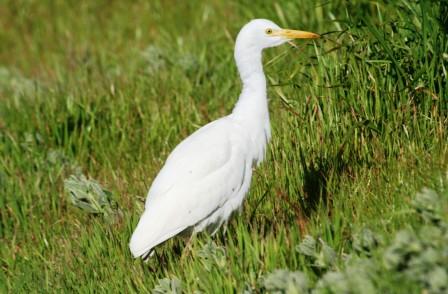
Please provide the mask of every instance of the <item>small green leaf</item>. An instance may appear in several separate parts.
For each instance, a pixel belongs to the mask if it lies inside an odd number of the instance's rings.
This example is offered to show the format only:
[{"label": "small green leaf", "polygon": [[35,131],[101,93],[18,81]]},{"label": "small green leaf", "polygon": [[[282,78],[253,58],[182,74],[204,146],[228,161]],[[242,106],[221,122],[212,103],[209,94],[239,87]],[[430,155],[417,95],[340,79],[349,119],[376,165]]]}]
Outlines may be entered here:
[{"label": "small green leaf", "polygon": [[428,275],[428,282],[431,292],[436,293],[442,293],[448,291],[448,276],[446,268],[439,267],[435,267]]},{"label": "small green leaf", "polygon": [[368,253],[379,245],[380,241],[380,238],[369,229],[367,228],[363,228],[359,233],[354,235],[353,242],[353,247],[357,252],[362,253],[360,252]]},{"label": "small green leaf", "polygon": [[152,291],[153,294],[179,294],[183,292],[182,289],[182,284],[180,280],[178,278],[174,277],[173,279],[165,278],[159,280],[159,284],[155,286],[153,290]]},{"label": "small green leaf", "polygon": [[315,257],[317,254],[317,243],[315,239],[311,236],[310,235],[306,235],[304,239],[296,248],[297,251],[302,254],[311,257]]},{"label": "small green leaf", "polygon": [[350,290],[350,286],[349,282],[344,274],[340,272],[336,272],[330,271],[332,272],[327,272],[318,282],[316,285],[316,289],[318,293],[329,293],[323,290],[329,290],[331,294],[332,293],[351,293]]},{"label": "small green leaf", "polygon": [[316,255],[316,260],[315,262],[318,267],[327,268],[331,267],[334,263],[336,259],[337,255],[333,248],[332,248],[325,243],[321,240],[321,249],[317,256]]},{"label": "small green leaf", "polygon": [[202,263],[207,271],[209,271],[214,267],[212,266],[216,266],[221,269],[222,269],[226,267],[227,261],[225,251],[223,247],[216,245],[216,243],[212,241],[210,241],[206,244],[199,250],[198,255]]},{"label": "small green leaf", "polygon": [[262,283],[265,289],[270,293],[283,293],[292,294],[307,293],[309,286],[309,282],[307,276],[303,272],[297,271],[293,272],[283,269],[278,269],[273,272],[265,276]]},{"label": "small green leaf", "polygon": [[417,211],[426,221],[430,221],[434,222],[441,221],[443,213],[441,210],[440,200],[440,196],[433,190],[428,188],[423,188],[421,192],[417,193],[417,194],[412,203],[414,207]]}]

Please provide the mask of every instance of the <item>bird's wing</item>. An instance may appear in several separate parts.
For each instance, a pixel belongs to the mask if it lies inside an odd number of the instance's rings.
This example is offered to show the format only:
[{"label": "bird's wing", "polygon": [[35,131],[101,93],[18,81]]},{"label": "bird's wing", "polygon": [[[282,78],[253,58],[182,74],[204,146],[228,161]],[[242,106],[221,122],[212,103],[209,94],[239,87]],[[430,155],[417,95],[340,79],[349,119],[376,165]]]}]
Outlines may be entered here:
[{"label": "bird's wing", "polygon": [[227,201],[242,184],[246,162],[246,147],[238,134],[238,130],[226,117],[205,126],[194,133],[178,145],[169,156],[165,164],[155,179],[148,194],[145,210],[131,239],[130,248],[135,257],[146,253],[152,248],[189,227],[193,226],[210,215]]},{"label": "bird's wing", "polygon": [[168,157],[164,165],[154,180],[148,194],[146,202],[146,207],[156,200],[160,197],[164,197],[167,191],[177,185],[190,182],[191,180],[203,178],[212,172],[222,167],[229,159],[231,155],[231,147],[229,135],[229,125],[225,119],[220,119],[206,125],[195,132],[179,144],[175,148]]}]

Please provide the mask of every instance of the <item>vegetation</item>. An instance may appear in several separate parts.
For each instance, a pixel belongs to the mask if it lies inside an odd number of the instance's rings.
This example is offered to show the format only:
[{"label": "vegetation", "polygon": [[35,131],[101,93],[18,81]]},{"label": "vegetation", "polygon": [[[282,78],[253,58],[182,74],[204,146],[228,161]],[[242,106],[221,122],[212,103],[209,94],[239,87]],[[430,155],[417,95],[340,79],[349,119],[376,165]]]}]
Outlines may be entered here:
[{"label": "vegetation", "polygon": [[[0,3],[0,292],[156,292],[217,293],[277,291],[290,293],[311,292],[326,293],[369,292],[435,293],[447,291],[448,139],[448,29],[446,1],[285,1],[268,4],[264,1],[16,1],[5,0]],[[225,228],[212,237],[202,233],[193,239],[190,249],[184,250],[185,240],[178,238],[166,242],[147,263],[132,259],[128,247],[129,238],[139,218],[147,190],[170,151],[189,134],[206,123],[230,112],[238,97],[240,85],[233,59],[234,38],[242,25],[252,18],[268,18],[285,27],[323,33],[322,40],[296,42],[297,47],[285,46],[266,51],[264,62],[269,84],[270,109],[273,134],[266,161],[255,170],[251,189],[241,213],[234,216]]]}]

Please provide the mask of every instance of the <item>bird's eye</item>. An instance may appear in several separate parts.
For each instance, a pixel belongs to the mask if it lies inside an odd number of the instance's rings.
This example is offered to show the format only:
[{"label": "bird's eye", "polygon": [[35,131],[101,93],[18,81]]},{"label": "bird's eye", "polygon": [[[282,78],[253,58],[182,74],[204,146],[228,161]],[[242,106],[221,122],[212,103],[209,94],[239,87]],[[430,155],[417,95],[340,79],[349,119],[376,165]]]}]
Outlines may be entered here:
[{"label": "bird's eye", "polygon": [[265,33],[269,35],[272,34],[273,30],[270,28],[269,28],[265,30]]}]

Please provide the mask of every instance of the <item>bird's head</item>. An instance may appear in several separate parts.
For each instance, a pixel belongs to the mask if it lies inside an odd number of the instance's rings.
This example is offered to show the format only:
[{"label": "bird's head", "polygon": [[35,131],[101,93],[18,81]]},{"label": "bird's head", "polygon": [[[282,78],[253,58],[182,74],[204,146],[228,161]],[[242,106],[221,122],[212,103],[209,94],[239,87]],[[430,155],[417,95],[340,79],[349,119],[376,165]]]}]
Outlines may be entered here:
[{"label": "bird's head", "polygon": [[284,29],[281,28],[272,21],[264,19],[255,19],[246,24],[241,30],[237,38],[237,44],[242,43],[248,47],[255,47],[260,50],[266,48],[278,46],[293,39],[313,39],[321,37],[314,33],[296,30]]}]

